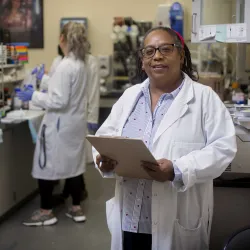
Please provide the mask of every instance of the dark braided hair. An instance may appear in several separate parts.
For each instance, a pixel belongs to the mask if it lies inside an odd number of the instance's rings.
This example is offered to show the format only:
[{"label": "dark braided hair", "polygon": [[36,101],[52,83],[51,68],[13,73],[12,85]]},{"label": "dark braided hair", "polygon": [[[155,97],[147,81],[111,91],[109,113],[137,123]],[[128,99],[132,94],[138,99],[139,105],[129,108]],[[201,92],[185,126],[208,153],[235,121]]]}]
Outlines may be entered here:
[{"label": "dark braided hair", "polygon": [[[184,63],[181,70],[189,76],[192,80],[197,81],[199,80],[198,74],[193,68],[190,51],[186,44],[184,44],[184,48],[183,49],[182,43],[175,31],[170,28],[166,27],[163,27],[159,26],[161,27],[156,27],[149,30],[145,35],[142,42],[141,47],[142,48],[143,48],[145,40],[147,37],[151,32],[160,30],[164,31],[171,35],[174,39],[176,45],[180,46],[176,48],[181,52],[184,49],[185,56],[184,61]],[[142,68],[142,56],[140,51],[138,52],[137,61],[137,72],[138,78],[141,82],[147,79],[148,77],[146,73]]]}]

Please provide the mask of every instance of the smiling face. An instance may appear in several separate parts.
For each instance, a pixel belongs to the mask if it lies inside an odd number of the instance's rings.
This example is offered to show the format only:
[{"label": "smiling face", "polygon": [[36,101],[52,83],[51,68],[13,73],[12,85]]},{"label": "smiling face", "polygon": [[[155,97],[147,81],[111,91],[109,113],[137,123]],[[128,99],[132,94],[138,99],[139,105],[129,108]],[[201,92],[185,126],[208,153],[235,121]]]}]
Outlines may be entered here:
[{"label": "smiling face", "polygon": [[[147,74],[149,78],[151,83],[157,86],[162,87],[167,84],[172,84],[180,78],[181,72],[181,66],[184,62],[184,52],[177,47],[170,44],[176,44],[175,38],[165,30],[154,30],[145,37],[144,43],[144,47],[142,59],[142,68]],[[159,48],[154,55],[155,48]]]}]

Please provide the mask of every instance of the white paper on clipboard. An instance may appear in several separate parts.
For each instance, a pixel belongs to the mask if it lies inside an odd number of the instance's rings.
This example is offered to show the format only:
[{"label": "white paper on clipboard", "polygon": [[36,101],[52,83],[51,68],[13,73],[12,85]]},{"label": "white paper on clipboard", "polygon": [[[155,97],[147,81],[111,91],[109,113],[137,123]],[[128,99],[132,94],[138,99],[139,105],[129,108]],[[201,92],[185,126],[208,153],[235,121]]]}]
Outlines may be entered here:
[{"label": "white paper on clipboard", "polygon": [[157,164],[157,162],[142,140],[138,139],[132,139],[119,137],[115,137],[95,136],[88,135],[86,138],[92,145],[101,155],[106,156],[118,162],[118,164],[115,170],[116,174],[120,176],[125,177],[141,179],[152,179],[147,173],[141,166],[141,161],[145,161],[150,162]]}]

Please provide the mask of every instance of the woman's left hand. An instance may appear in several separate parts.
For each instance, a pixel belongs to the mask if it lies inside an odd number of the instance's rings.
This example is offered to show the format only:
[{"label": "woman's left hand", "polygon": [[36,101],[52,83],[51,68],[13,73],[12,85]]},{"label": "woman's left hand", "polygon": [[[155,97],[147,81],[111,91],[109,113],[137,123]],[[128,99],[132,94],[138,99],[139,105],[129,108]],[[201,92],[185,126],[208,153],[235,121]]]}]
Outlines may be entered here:
[{"label": "woman's left hand", "polygon": [[18,91],[17,96],[20,100],[25,102],[33,100],[32,99],[32,97],[34,92],[33,88],[29,88],[29,87],[24,91],[19,92]]},{"label": "woman's left hand", "polygon": [[142,163],[141,165],[148,174],[155,180],[161,182],[169,181],[173,181],[175,176],[174,169],[172,161],[165,159],[159,159],[161,160],[157,160],[157,165],[153,163],[147,162],[142,161]]}]

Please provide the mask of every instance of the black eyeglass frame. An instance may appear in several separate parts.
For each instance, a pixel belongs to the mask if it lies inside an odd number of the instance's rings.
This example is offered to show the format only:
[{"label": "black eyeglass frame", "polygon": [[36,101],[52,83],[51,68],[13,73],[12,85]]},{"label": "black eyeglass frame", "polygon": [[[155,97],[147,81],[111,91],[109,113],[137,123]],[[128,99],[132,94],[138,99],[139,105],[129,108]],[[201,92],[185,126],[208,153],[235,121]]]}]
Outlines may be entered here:
[{"label": "black eyeglass frame", "polygon": [[[158,48],[152,46],[148,46],[148,47],[140,49],[139,52],[141,56],[147,59],[149,59],[155,56],[157,49],[161,54],[162,56],[166,57],[167,55],[161,52],[161,49],[162,47],[171,45],[172,47],[172,51],[169,53],[172,54],[173,52],[175,47],[181,49],[182,49],[182,46],[181,46],[177,44],[164,44],[164,45],[157,47]],[[148,48],[150,48],[154,49],[154,52],[152,56],[144,56],[146,55],[142,52],[146,49]]]}]

